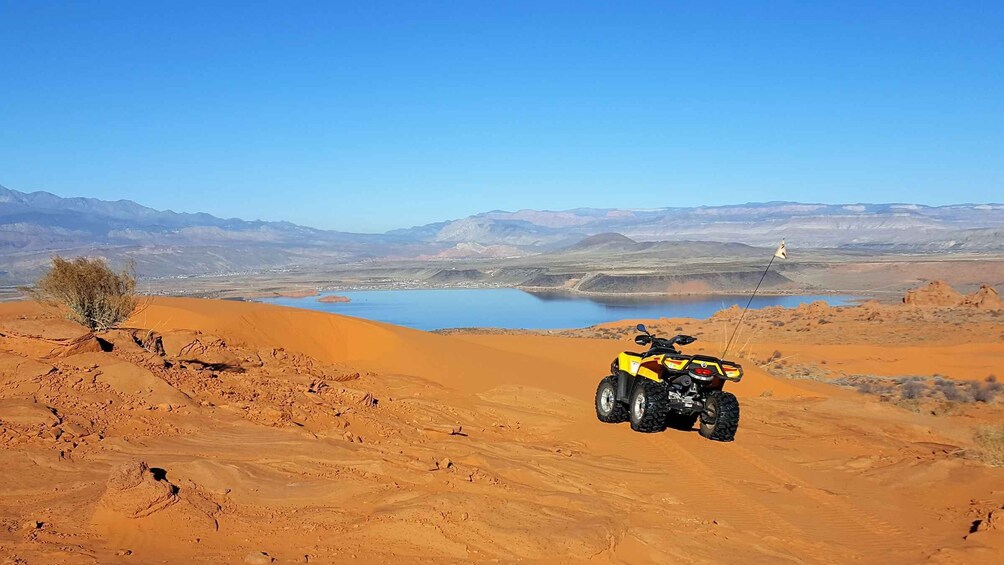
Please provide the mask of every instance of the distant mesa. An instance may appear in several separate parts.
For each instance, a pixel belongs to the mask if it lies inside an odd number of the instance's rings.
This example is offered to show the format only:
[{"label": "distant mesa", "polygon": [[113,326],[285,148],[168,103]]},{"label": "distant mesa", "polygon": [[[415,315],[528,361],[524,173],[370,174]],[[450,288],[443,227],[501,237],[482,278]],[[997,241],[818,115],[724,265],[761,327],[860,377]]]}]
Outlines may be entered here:
[{"label": "distant mesa", "polygon": [[426,279],[429,282],[440,284],[445,283],[453,284],[457,283],[476,282],[484,279],[488,276],[483,272],[476,269],[443,269]]},{"label": "distant mesa", "polygon": [[764,276],[762,272],[744,270],[689,274],[599,274],[589,277],[578,284],[577,289],[583,292],[615,294],[643,293],[648,294],[694,294],[747,292],[755,287],[763,276],[762,289],[784,290],[791,287],[793,281],[772,270]]},{"label": "distant mesa", "polygon": [[698,257],[732,257],[741,258],[770,256],[767,249],[753,247],[745,244],[683,239],[656,241],[638,241],[617,232],[606,232],[584,238],[570,246],[560,248],[550,253],[551,256],[567,254],[579,256],[586,255],[616,254],[621,256],[629,254],[636,254],[643,259],[686,259]]},{"label": "distant mesa", "polygon": [[453,247],[434,254],[422,255],[418,258],[423,260],[436,259],[490,258],[495,259],[520,257],[528,254],[518,247],[510,245],[482,245],[475,242],[462,242],[457,244]]},{"label": "distant mesa", "polygon": [[601,248],[609,248],[630,247],[638,243],[636,241],[619,233],[611,232],[592,235],[565,249],[571,251],[577,251]]},{"label": "distant mesa", "polygon": [[348,297],[337,295],[326,295],[319,298],[317,302],[324,303],[348,303],[351,301]]},{"label": "distant mesa", "polygon": [[996,290],[991,286],[984,284],[976,291],[969,295],[963,295],[948,284],[942,281],[933,281],[926,286],[916,289],[908,290],[902,300],[903,304],[920,307],[940,307],[945,308],[958,306],[985,309],[1004,309],[1004,304]]}]

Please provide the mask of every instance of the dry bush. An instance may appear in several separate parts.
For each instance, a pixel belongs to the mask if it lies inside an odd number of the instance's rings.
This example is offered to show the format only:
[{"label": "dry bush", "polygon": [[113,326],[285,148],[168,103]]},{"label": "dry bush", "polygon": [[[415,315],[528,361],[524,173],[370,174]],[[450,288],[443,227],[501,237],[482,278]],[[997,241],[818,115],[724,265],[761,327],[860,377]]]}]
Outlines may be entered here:
[{"label": "dry bush", "polygon": [[1004,385],[993,380],[957,382],[938,375],[931,377],[910,376],[906,377],[882,377],[871,375],[848,375],[834,379],[828,382],[841,386],[852,387],[864,394],[878,395],[885,400],[896,402],[911,401],[946,402],[950,404],[992,403],[1004,389]]},{"label": "dry bush", "polygon": [[925,389],[925,385],[917,380],[910,380],[903,383],[900,388],[900,394],[903,399],[915,399],[921,397]]},{"label": "dry bush", "polygon": [[27,289],[31,296],[39,301],[56,307],[65,312],[67,318],[92,330],[101,331],[112,328],[128,318],[137,307],[136,282],[130,266],[121,273],[113,272],[102,258],[89,259],[83,257],[67,260],[57,256],[53,258],[51,269],[35,283],[34,287]]},{"label": "dry bush", "polygon": [[982,461],[992,466],[1004,466],[1004,425],[999,425],[980,427],[974,435],[974,442],[977,447],[979,456]]}]

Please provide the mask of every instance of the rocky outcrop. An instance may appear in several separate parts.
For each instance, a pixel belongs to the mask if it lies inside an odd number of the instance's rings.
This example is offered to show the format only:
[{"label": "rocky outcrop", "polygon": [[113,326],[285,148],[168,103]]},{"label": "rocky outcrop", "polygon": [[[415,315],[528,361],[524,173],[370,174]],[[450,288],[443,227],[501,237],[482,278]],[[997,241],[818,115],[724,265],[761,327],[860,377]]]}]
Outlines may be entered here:
[{"label": "rocky outcrop", "polygon": [[960,293],[943,281],[933,281],[923,288],[908,290],[902,300],[903,304],[911,306],[944,308],[957,307],[968,307],[986,309],[1000,309],[1004,307],[1000,297],[994,288],[985,284],[972,294],[964,295]]},{"label": "rocky outcrop", "polygon": [[942,281],[933,281],[926,286],[921,288],[908,290],[903,298],[902,302],[907,305],[916,306],[949,307],[955,306],[959,303],[963,296],[948,284]]},{"label": "rocky outcrop", "polygon": [[1001,299],[997,291],[991,286],[984,284],[977,291],[970,295],[964,297],[960,303],[961,306],[967,306],[985,309],[1000,309],[1004,308],[1004,303]]},{"label": "rocky outcrop", "polygon": [[162,510],[176,503],[178,488],[162,477],[157,476],[144,461],[128,461],[113,470],[108,481],[106,491],[98,504],[113,512],[129,518],[141,518]]}]

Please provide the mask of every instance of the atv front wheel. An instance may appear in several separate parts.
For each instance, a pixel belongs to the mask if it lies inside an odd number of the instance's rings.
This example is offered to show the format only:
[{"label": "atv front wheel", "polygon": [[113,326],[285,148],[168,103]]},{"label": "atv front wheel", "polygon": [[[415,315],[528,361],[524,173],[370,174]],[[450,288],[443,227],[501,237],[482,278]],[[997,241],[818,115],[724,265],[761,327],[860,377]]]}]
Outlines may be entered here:
[{"label": "atv front wheel", "polygon": [[628,407],[616,399],[617,378],[613,376],[608,376],[601,380],[596,392],[595,405],[597,417],[600,421],[608,423],[620,423],[628,420]]},{"label": "atv front wheel", "polygon": [[645,378],[639,378],[629,402],[629,418],[632,429],[636,431],[649,433],[665,431],[667,416],[669,409],[666,387],[662,384]]},{"label": "atv front wheel", "polygon": [[708,394],[705,404],[705,410],[700,414],[701,422],[699,433],[703,436],[712,440],[725,442],[733,441],[739,425],[740,411],[738,400],[733,394],[721,391],[713,391]]},{"label": "atv front wheel", "polygon": [[678,412],[671,412],[667,417],[667,427],[679,430],[689,431],[692,430],[699,416],[699,413],[687,414],[682,414]]}]

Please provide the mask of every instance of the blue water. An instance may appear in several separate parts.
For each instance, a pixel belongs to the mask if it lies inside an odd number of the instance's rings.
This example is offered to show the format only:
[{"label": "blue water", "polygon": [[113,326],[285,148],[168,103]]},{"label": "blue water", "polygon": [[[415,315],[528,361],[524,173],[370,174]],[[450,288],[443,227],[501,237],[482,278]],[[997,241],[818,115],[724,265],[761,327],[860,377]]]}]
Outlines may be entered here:
[{"label": "blue water", "polygon": [[[652,319],[664,317],[707,318],[719,310],[737,304],[744,307],[749,296],[695,296],[691,297],[592,299],[559,294],[541,295],[506,288],[502,289],[389,290],[375,291],[350,291],[331,293],[350,298],[350,303],[319,303],[317,297],[299,298],[279,298],[264,300],[270,303],[359,317],[424,330],[465,327],[487,327],[517,329],[561,329],[585,327],[600,323],[628,319]],[[765,296],[754,299],[751,309],[777,305],[788,307],[820,300],[836,306],[857,298],[852,296],[810,296]]]}]

